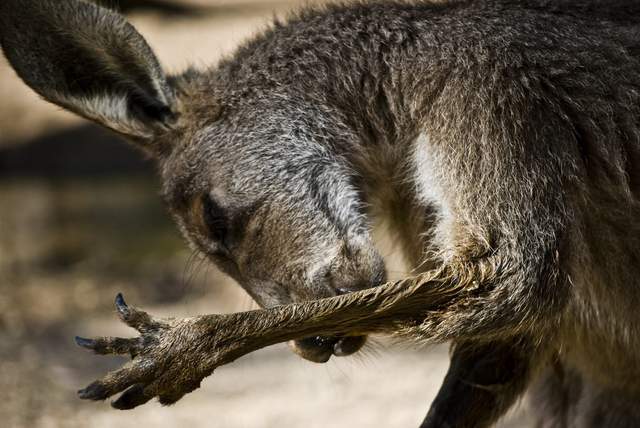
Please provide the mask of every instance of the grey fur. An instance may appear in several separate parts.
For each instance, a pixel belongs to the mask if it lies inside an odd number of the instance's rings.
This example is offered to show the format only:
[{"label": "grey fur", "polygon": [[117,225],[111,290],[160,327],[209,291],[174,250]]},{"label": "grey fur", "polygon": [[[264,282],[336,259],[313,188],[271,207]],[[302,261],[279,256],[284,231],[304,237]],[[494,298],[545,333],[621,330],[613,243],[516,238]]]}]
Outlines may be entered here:
[{"label": "grey fur", "polygon": [[[637,1],[536,0],[454,1],[443,3],[358,3],[305,10],[252,39],[214,69],[189,71],[166,79],[140,36],[112,13],[76,0],[57,2],[4,0],[0,8],[0,38],[6,55],[23,79],[44,97],[131,136],[156,155],[168,205],[189,242],[229,273],[264,307],[327,297],[384,283],[384,267],[370,237],[370,217],[375,214],[389,215],[412,263],[452,290],[465,290],[465,300],[450,307],[445,316],[404,329],[406,333],[436,341],[455,341],[451,370],[423,426],[485,426],[494,422],[533,382],[539,393],[542,426],[637,426],[639,413],[628,406],[640,400],[640,215],[640,7]],[[79,26],[89,24],[88,31],[113,32],[110,41],[124,47],[116,81],[136,74],[125,65],[143,63],[147,69],[146,97],[164,113],[156,117],[126,109],[103,120],[73,100],[74,91],[65,82],[69,58],[58,58],[58,43],[74,43]],[[114,85],[111,79],[99,79],[105,94],[135,100],[139,85]],[[34,31],[41,19],[49,30],[40,49]],[[169,404],[198,386],[189,382],[182,392],[163,401]],[[94,46],[77,48],[104,51],[106,41],[96,38]],[[78,7],[100,18],[92,21],[74,13]],[[127,119],[114,126],[114,119],[135,117],[135,133]],[[46,19],[59,6],[62,16],[53,20]],[[157,386],[143,397],[163,396]],[[558,369],[570,375],[570,381],[558,380]],[[101,75],[99,69],[83,68],[90,75]],[[417,298],[411,310],[422,314]],[[87,397],[106,396],[91,390]],[[607,409],[597,397],[607,397]],[[30,16],[43,11],[36,22]]]}]

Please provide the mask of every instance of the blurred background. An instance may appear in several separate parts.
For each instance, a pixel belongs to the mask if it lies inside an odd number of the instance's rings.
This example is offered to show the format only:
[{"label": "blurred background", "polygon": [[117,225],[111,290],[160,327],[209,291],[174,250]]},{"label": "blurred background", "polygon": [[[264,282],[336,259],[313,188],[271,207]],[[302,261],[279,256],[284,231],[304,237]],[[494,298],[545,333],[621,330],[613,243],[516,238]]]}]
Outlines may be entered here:
[{"label": "blurred background", "polygon": [[[125,362],[123,358],[94,356],[74,345],[73,336],[134,335],[132,331],[117,322],[112,303],[117,292],[123,292],[128,301],[161,316],[180,316],[248,310],[256,306],[236,284],[188,250],[162,205],[152,163],[112,135],[41,100],[20,82],[1,56],[0,73],[0,427],[30,427],[193,427],[414,427],[420,423],[443,378],[448,363],[447,346],[418,349],[379,338],[353,358],[334,358],[322,366],[295,357],[284,344],[261,350],[215,372],[201,388],[167,409],[154,402],[126,413],[111,409],[107,403],[84,402],[76,398],[76,390]],[[150,43],[168,71],[178,71],[190,64],[212,65],[241,42],[269,25],[271,20],[303,5],[301,1],[287,0],[101,0],[105,4],[123,11]],[[405,274],[392,243],[380,233],[382,252],[388,256],[392,277]],[[500,426],[518,427],[531,426],[524,405],[518,406]]]}]

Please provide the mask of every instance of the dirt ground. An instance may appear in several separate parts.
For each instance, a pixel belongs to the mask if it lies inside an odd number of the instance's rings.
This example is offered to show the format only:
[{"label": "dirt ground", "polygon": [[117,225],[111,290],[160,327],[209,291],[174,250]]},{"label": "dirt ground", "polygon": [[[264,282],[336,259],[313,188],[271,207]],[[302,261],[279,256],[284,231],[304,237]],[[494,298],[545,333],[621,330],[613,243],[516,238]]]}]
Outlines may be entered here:
[{"label": "dirt ground", "polygon": [[[126,413],[111,409],[108,403],[86,403],[76,398],[75,391],[125,360],[94,356],[74,346],[74,335],[130,335],[134,333],[117,322],[111,305],[116,292],[123,292],[128,301],[159,315],[178,316],[238,311],[253,308],[253,303],[239,287],[188,251],[157,197],[158,188],[150,164],[113,137],[42,101],[18,81],[4,60],[0,60],[0,299],[0,427],[225,427],[413,427],[421,421],[443,378],[448,362],[446,346],[419,349],[378,338],[358,355],[319,365],[299,359],[284,344],[264,349],[217,370],[201,388],[167,409],[154,402]],[[168,70],[179,70],[189,64],[212,64],[249,36],[267,26],[272,17],[301,5],[300,1],[193,1],[196,10],[162,12],[155,9],[132,9],[130,19],[147,38]],[[501,425],[505,427],[531,427],[525,404],[517,407]],[[393,246],[386,241],[380,244],[390,260],[394,276],[404,274]]]}]

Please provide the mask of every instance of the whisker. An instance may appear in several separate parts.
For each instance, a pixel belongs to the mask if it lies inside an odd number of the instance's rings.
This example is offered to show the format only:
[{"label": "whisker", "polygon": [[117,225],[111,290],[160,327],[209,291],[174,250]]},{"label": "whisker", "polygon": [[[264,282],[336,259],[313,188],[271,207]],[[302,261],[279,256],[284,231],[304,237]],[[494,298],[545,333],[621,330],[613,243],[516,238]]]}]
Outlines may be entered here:
[{"label": "whisker", "polygon": [[184,268],[183,269],[181,277],[181,294],[186,294],[189,285],[190,277],[190,270],[195,257],[197,256],[197,250],[192,250],[190,255],[186,259]]},{"label": "whisker", "polygon": [[191,254],[187,260],[183,274],[183,286],[182,290],[183,294],[187,294],[187,292],[195,282],[198,282],[198,274],[201,270],[202,264],[206,259],[199,251],[193,250]]}]

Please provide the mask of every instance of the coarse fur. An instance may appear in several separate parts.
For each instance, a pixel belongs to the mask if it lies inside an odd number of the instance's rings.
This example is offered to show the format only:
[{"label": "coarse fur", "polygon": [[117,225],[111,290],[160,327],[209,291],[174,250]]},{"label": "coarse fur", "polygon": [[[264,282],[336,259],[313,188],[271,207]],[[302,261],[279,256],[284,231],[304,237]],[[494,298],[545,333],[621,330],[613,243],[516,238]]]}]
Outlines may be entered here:
[{"label": "coarse fur", "polygon": [[[640,2],[632,0],[494,0],[431,2],[359,2],[305,9],[248,42],[214,68],[167,76],[143,38],[119,15],[81,0],[4,0],[0,6],[0,44],[19,75],[43,97],[121,133],[156,157],[168,206],[189,242],[235,279],[268,311],[160,322],[117,301],[121,317],[144,334],[138,339],[79,340],[85,346],[104,353],[132,353],[133,362],[80,392],[83,398],[102,399],[127,389],[114,406],[132,408],[156,396],[168,405],[194,389],[214,368],[258,347],[293,338],[299,354],[316,362],[358,350],[368,332],[391,331],[428,342],[454,341],[451,367],[422,427],[480,427],[492,424],[530,387],[541,427],[639,426],[640,386],[640,178]],[[385,282],[384,264],[370,237],[372,216],[388,216],[417,274],[416,278],[367,290]]]}]

